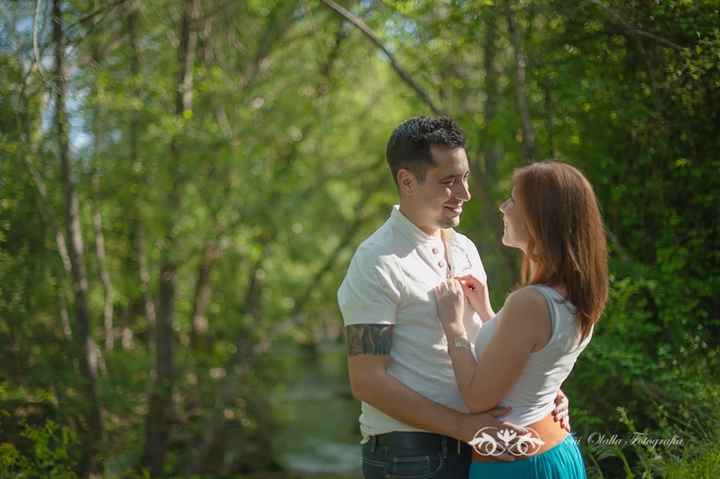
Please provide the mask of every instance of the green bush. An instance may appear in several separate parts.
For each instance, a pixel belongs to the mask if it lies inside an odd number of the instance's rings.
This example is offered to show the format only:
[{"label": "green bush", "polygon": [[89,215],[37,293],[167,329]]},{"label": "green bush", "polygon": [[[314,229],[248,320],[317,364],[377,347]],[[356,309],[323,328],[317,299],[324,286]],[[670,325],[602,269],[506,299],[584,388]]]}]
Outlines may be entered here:
[{"label": "green bush", "polygon": [[0,479],[46,478],[51,479],[73,479],[77,477],[74,471],[76,463],[72,451],[77,449],[78,443],[75,433],[69,428],[60,426],[51,420],[47,421],[39,426],[24,425],[21,437],[27,441],[26,445],[15,445],[9,442],[0,442]]}]

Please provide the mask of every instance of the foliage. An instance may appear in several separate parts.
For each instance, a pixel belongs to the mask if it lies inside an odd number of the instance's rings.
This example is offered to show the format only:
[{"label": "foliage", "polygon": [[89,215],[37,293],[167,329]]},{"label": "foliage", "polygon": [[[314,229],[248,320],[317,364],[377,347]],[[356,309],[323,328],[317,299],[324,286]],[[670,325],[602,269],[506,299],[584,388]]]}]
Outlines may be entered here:
[{"label": "foliage", "polygon": [[[717,0],[645,2],[595,1],[347,1],[342,4],[363,20],[394,57],[395,66],[362,33],[318,1],[199,2],[190,109],[176,110],[183,1],[136,2],[70,0],[61,2],[67,39],[71,155],[88,274],[89,304],[105,436],[98,439],[106,475],[142,476],[148,394],[157,380],[153,312],[157,312],[161,268],[168,258],[177,263],[172,339],[175,383],[170,454],[164,466],[168,475],[282,474],[268,432],[283,426],[283,411],[271,406],[290,374],[272,346],[281,341],[307,346],[343,335],[334,295],[354,248],[384,220],[396,194],[383,162],[385,141],[401,119],[431,111],[394,69],[401,66],[441,109],[457,119],[467,132],[474,179],[461,229],[479,244],[497,306],[517,280],[517,257],[500,248],[496,206],[508,192],[511,171],[525,162],[520,98],[527,99],[536,159],[556,156],[585,170],[601,201],[611,247],[611,298],[593,340],[564,388],[571,399],[574,431],[587,437],[592,431],[683,438],[684,448],[626,448],[609,452],[583,448],[596,477],[714,477],[718,468],[717,426],[719,419],[720,245],[720,5]],[[58,157],[58,126],[54,121],[50,2],[13,2],[0,7],[0,366],[4,380],[2,397],[13,432],[3,434],[0,461],[13,474],[71,474],[79,459],[69,452],[84,432],[82,381],[73,347],[76,305],[68,262],[64,188]],[[30,425],[21,426],[19,410],[42,406]],[[520,63],[525,66],[525,84],[517,81]],[[510,17],[520,33],[515,39],[509,32]],[[106,327],[107,305],[112,306],[112,324]],[[113,287],[109,297],[103,275]]]},{"label": "foliage", "polygon": [[55,422],[49,420],[39,426],[25,425],[20,437],[28,443],[25,450],[19,450],[14,444],[7,442],[0,443],[0,478],[9,479],[44,477],[55,479],[73,479],[77,477],[73,471],[76,464],[74,449],[78,444],[74,433],[70,428],[58,426]]}]

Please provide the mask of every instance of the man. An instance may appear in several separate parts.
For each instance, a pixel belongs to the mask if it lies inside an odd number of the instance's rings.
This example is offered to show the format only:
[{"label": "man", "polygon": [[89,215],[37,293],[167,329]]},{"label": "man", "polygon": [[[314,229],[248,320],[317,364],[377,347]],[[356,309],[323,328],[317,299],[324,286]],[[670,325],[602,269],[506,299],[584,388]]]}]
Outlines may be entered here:
[{"label": "man", "polygon": [[[388,220],[358,248],[338,292],[338,300],[346,328],[349,376],[354,396],[363,402],[360,423],[363,439],[363,471],[366,479],[407,476],[431,478],[465,478],[468,474],[472,450],[467,444],[479,429],[503,424],[497,418],[509,410],[499,409],[483,413],[468,414],[456,384],[447,348],[470,348],[482,321],[469,307],[464,319],[470,340],[447,344],[438,317],[433,288],[445,279],[470,274],[485,280],[485,271],[476,247],[468,238],[451,230],[458,225],[464,203],[471,198],[468,187],[469,169],[464,136],[457,124],[449,119],[420,117],[405,121],[394,131],[387,145],[387,160],[399,193],[399,205],[394,207]],[[567,404],[563,397],[556,411],[557,420],[565,420]]]}]

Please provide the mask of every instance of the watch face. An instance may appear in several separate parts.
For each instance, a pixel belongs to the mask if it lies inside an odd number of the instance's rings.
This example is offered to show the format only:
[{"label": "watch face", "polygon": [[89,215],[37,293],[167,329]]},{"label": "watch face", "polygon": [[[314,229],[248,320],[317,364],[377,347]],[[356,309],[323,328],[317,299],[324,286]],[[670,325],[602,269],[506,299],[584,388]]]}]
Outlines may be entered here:
[{"label": "watch face", "polygon": [[470,345],[469,341],[465,338],[455,338],[454,342],[453,340],[453,345],[456,347],[466,348],[469,349]]}]

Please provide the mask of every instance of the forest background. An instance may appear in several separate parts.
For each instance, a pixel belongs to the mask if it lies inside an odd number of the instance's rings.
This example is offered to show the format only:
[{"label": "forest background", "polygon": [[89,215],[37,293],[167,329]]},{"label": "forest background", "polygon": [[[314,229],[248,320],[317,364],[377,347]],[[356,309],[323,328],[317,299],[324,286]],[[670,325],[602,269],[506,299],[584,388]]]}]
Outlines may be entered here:
[{"label": "forest background", "polygon": [[[508,193],[511,170],[528,162],[556,157],[585,171],[598,193],[610,240],[611,295],[594,338],[564,388],[591,477],[718,477],[720,470],[720,221],[720,3],[716,0],[522,0],[246,0],[10,0],[0,4],[0,477],[302,477],[317,474],[357,478],[359,463],[357,408],[346,381],[341,321],[334,296],[356,246],[385,220],[397,194],[384,161],[384,146],[393,128],[409,116],[448,114],[459,122],[468,136],[473,195],[459,229],[476,242],[486,265],[496,309],[518,280],[519,257],[499,244],[502,229],[497,206]],[[590,441],[591,434],[620,437],[621,441]],[[675,442],[628,441],[633,436]]]}]

